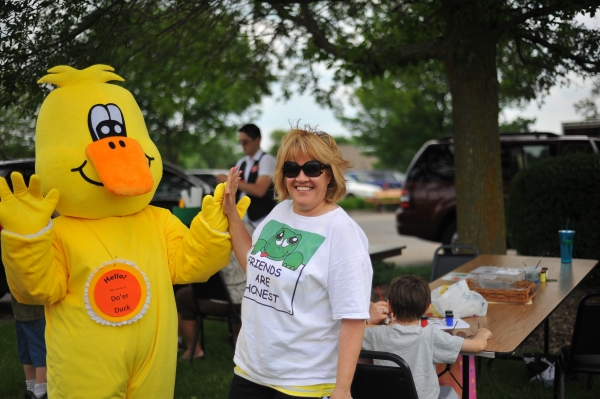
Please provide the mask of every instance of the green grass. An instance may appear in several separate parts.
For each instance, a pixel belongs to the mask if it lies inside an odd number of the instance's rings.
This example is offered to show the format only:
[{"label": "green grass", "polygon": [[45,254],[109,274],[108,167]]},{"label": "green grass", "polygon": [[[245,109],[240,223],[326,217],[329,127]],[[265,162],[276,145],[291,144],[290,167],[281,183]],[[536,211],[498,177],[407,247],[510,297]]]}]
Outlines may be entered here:
[{"label": "green grass", "polygon": [[[478,399],[505,399],[516,398],[539,399],[549,399],[553,398],[553,388],[545,386],[539,382],[532,382],[528,381],[524,361],[505,359],[507,360],[497,359],[492,361],[491,367],[487,366],[488,360],[482,358],[483,361],[481,371],[477,373],[477,395]],[[587,390],[587,375],[581,374],[576,377],[576,380],[568,380],[566,385],[565,396],[570,399],[591,399],[600,397],[600,383],[599,378],[594,378],[591,390]]]},{"label": "green grass", "polygon": [[411,274],[422,278],[427,281],[429,281],[431,273],[431,266],[407,266],[399,267],[392,263],[381,261],[377,261],[373,263],[374,274],[373,275],[373,287],[388,284],[396,277],[403,275],[407,275]]},{"label": "green grass", "polygon": [[[174,397],[178,399],[219,399],[226,398],[233,375],[233,349],[228,340],[228,331],[226,323],[207,321],[205,327],[206,332],[205,343],[205,351],[206,355],[204,359],[197,360],[191,365],[187,362],[177,362],[177,373]],[[23,397],[25,385],[23,369],[18,360],[18,355],[14,322],[0,323],[0,399],[19,399]]]}]

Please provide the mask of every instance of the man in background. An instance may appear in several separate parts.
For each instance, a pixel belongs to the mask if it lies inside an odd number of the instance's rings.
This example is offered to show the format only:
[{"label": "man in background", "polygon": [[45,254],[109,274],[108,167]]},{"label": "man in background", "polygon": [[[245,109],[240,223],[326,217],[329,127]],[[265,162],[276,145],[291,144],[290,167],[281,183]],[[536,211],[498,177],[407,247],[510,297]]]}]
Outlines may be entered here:
[{"label": "man in background", "polygon": [[[238,134],[239,142],[243,149],[245,156],[239,160],[236,165],[242,170],[242,173],[238,188],[239,199],[246,194],[252,200],[245,217],[244,221],[252,227],[252,233],[254,229],[269,213],[274,208],[277,203],[274,198],[274,187],[272,183],[272,178],[277,160],[269,154],[264,152],[260,147],[261,137],[260,129],[255,124],[246,124],[239,129]],[[217,179],[218,183],[227,182],[227,175],[223,174],[218,174]]]}]

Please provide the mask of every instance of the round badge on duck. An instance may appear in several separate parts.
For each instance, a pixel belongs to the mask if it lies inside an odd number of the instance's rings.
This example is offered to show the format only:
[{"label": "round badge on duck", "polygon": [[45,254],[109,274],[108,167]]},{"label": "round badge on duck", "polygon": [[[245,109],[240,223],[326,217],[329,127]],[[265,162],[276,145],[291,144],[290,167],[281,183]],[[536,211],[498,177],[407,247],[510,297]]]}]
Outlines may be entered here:
[{"label": "round badge on duck", "polygon": [[51,188],[57,188],[62,195],[56,209],[61,215],[92,219],[114,216],[123,216],[137,212],[150,203],[162,175],[162,162],[159,152],[150,138],[140,109],[130,92],[120,86],[105,83],[109,81],[124,81],[121,77],[112,72],[113,68],[106,65],[95,65],[81,71],[68,66],[58,66],[49,70],[50,74],[40,79],[37,83],[47,83],[59,86],[47,96],[40,110],[36,127],[36,172],[41,178],[44,194]]}]

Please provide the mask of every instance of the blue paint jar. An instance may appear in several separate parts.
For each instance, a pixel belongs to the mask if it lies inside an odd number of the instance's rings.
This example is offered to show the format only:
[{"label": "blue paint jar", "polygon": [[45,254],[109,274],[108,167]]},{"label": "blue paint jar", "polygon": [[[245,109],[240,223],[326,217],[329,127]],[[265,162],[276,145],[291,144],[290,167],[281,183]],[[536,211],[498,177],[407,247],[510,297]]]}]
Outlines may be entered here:
[{"label": "blue paint jar", "polygon": [[453,312],[452,310],[447,310],[446,312],[445,310],[446,326],[449,327],[454,327],[454,323]]}]

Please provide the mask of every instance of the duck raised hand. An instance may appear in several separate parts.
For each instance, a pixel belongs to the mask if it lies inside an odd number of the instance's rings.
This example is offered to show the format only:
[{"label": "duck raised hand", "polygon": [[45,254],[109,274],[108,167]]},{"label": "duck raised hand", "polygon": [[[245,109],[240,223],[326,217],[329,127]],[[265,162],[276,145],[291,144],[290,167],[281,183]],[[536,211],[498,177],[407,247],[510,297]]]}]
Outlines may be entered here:
[{"label": "duck raised hand", "polygon": [[0,223],[3,227],[5,231],[21,235],[28,235],[35,234],[45,228],[49,224],[50,218],[59,200],[60,196],[59,191],[55,189],[51,190],[45,197],[42,194],[40,176],[34,175],[30,178],[29,187],[25,184],[22,174],[13,171],[11,178],[13,185],[13,191],[11,191],[6,180],[0,177]]}]

